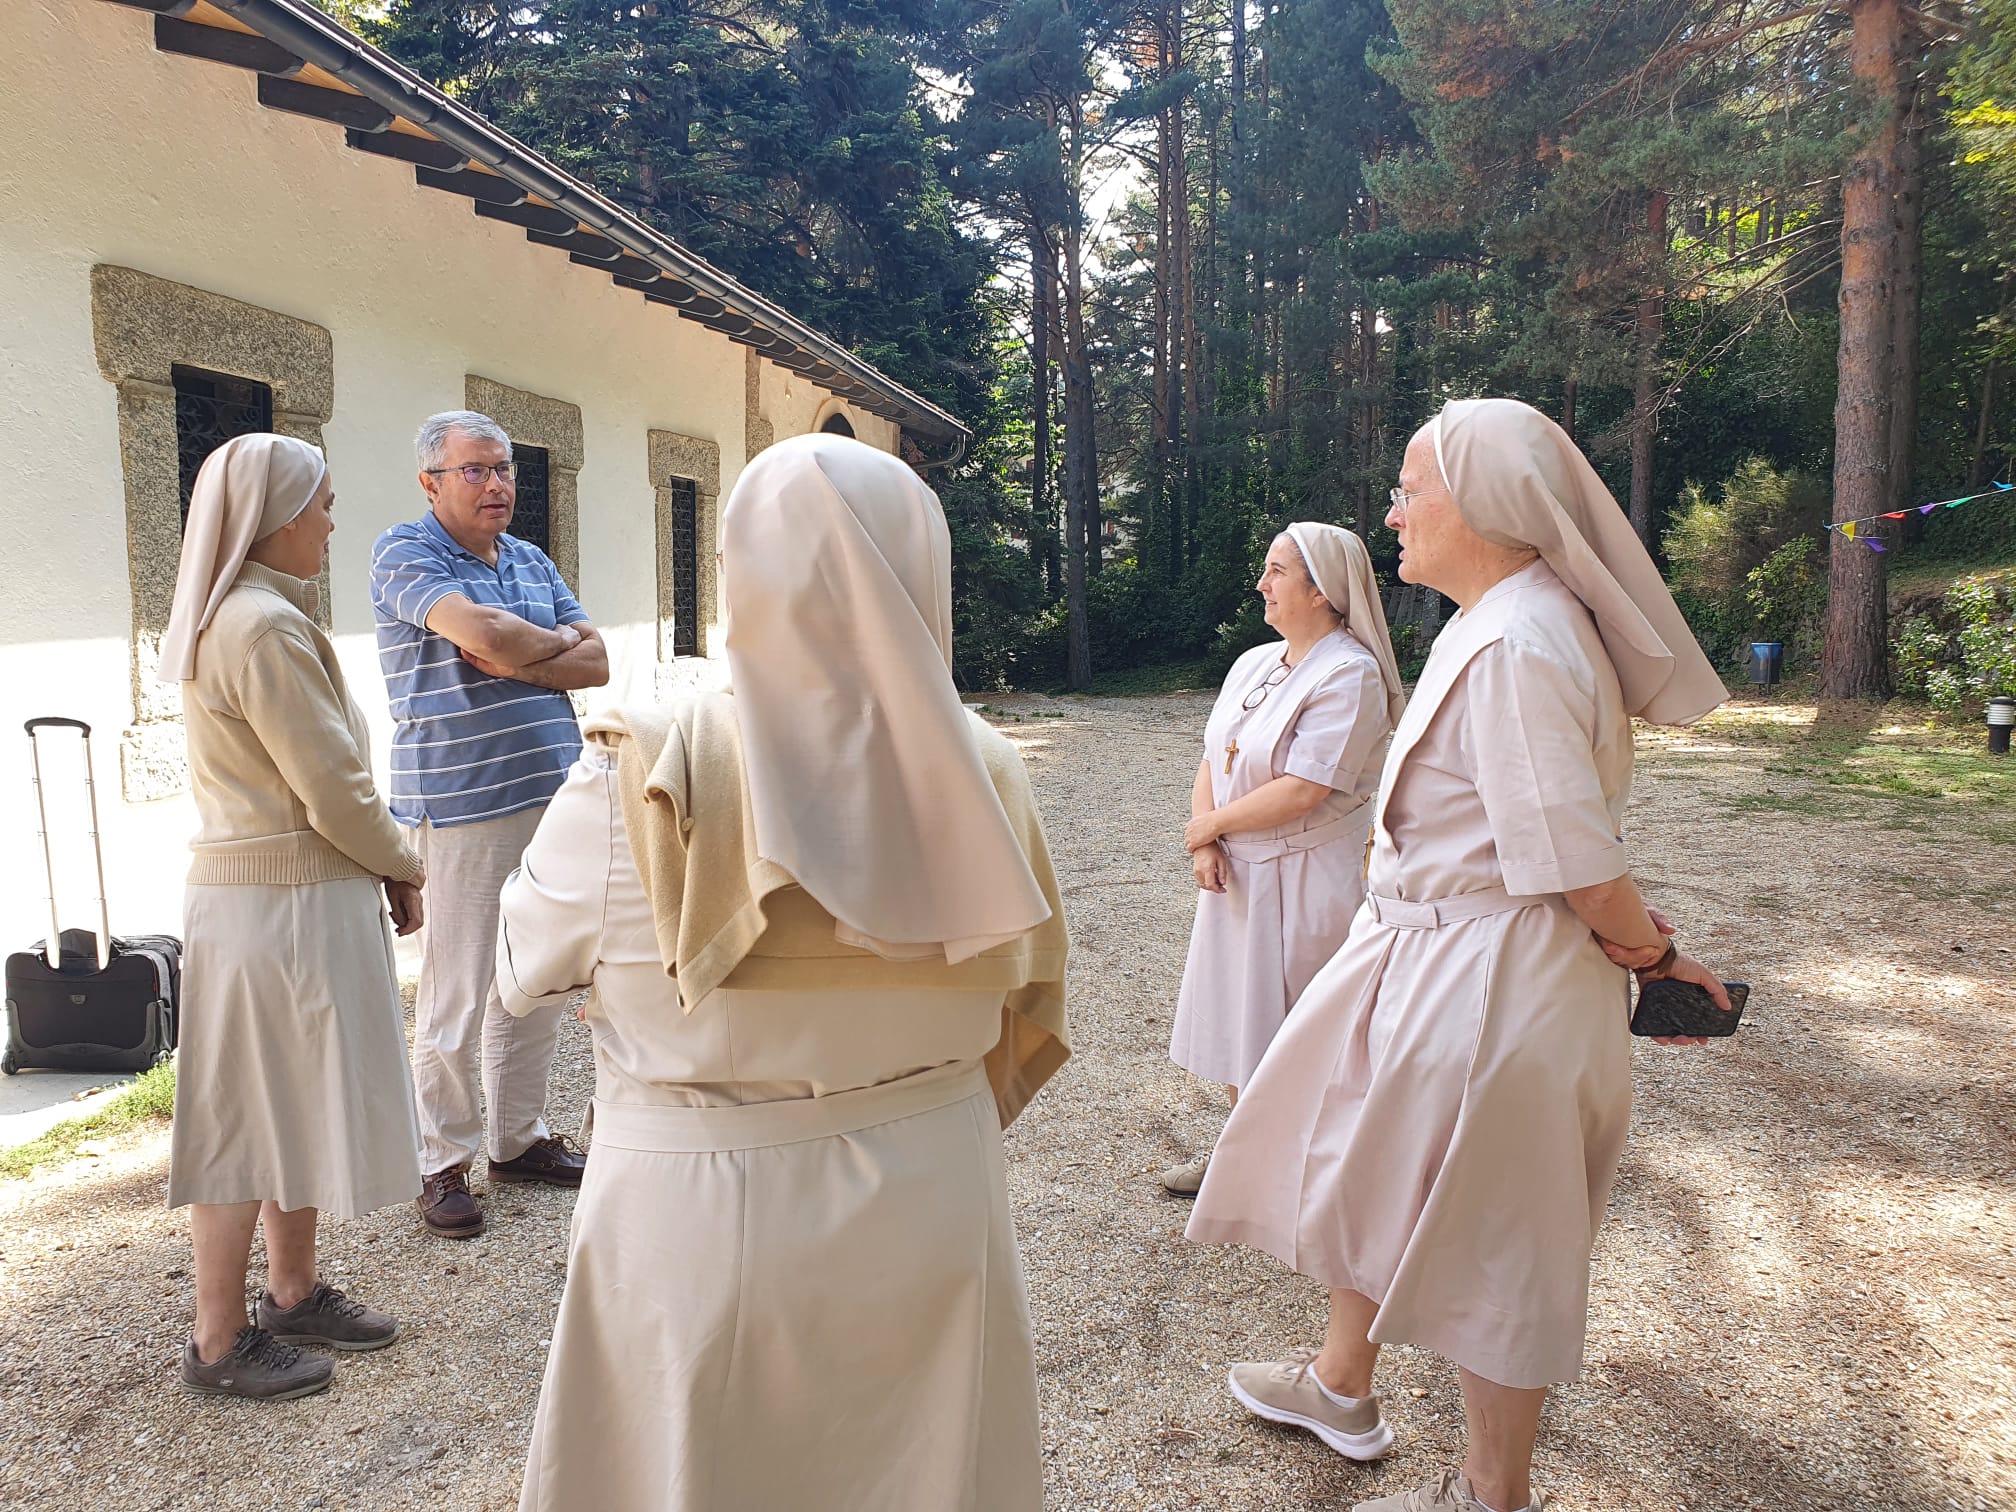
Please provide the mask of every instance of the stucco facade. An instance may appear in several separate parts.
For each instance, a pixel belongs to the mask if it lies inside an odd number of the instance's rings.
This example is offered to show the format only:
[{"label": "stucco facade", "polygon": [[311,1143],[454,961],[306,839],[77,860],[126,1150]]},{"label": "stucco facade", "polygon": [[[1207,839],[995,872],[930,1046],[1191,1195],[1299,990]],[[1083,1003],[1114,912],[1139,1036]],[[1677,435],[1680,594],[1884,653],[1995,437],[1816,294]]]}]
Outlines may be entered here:
[{"label": "stucco facade", "polygon": [[[528,240],[520,228],[475,216],[467,200],[418,186],[410,168],[353,150],[325,124],[260,108],[247,72],[156,52],[145,16],[93,0],[20,0],[0,7],[0,509],[0,834],[17,863],[0,871],[0,923],[18,945],[43,927],[40,879],[22,719],[43,713],[91,722],[114,929],[176,929],[191,810],[180,783],[175,695],[151,679],[177,549],[173,397],[164,373],[178,362],[258,379],[274,387],[274,426],[325,446],[339,498],[324,610],[358,699],[373,716],[381,772],[389,742],[366,588],[370,544],[381,529],[422,509],[410,439],[424,415],[482,400],[552,457],[553,550],[612,649],[611,699],[639,698],[703,672],[671,664],[661,469],[677,467],[700,487],[703,618],[713,620],[713,514],[754,447],[813,428],[837,408],[865,442],[896,450],[896,424],[847,406],[807,379]],[[69,923],[89,923],[84,853],[74,844],[63,888]],[[68,791],[72,764],[51,741],[51,796]]]}]

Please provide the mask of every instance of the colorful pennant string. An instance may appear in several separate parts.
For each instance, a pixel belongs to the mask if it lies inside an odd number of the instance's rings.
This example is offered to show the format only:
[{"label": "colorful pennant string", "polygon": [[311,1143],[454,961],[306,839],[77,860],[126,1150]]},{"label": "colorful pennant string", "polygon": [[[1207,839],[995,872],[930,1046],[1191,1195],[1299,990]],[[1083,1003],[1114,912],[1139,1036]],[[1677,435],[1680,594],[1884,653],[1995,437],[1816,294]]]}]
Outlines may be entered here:
[{"label": "colorful pennant string", "polygon": [[[1860,540],[1873,551],[1884,552],[1888,547],[1878,538],[1863,534],[1863,528],[1882,520],[1899,520],[1907,518],[1912,510],[1899,510],[1828,525],[1828,530],[1837,530],[1848,540]],[[1952,509],[1981,498],[1993,497],[2016,488],[2016,484],[1997,482],[1988,490],[1951,499],[1935,501],[1916,507],[1916,513],[1922,516],[1942,508]]]}]

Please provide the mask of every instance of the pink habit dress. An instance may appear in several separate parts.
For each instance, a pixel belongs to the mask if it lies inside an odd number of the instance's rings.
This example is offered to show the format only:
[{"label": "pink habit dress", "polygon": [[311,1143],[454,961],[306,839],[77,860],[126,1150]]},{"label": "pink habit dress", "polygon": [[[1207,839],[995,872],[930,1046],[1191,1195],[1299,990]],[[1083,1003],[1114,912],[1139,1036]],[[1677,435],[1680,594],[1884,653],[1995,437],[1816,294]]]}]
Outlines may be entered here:
[{"label": "pink habit dress", "polygon": [[1390,727],[1387,690],[1374,654],[1341,627],[1318,643],[1253,710],[1242,705],[1279,666],[1284,647],[1279,641],[1250,650],[1233,665],[1207,723],[1204,748],[1217,808],[1287,774],[1334,789],[1310,813],[1276,828],[1226,837],[1226,892],[1201,891],[1176,1013],[1169,1055],[1176,1064],[1204,1079],[1244,1088],[1298,996],[1344,940],[1364,893],[1364,857],[1377,785],[1374,758]]},{"label": "pink habit dress", "polygon": [[1542,561],[1495,586],[1441,634],[1387,756],[1364,904],[1343,947],[1310,985],[1242,1096],[1218,1144],[1187,1232],[1192,1240],[1251,1244],[1328,1286],[1354,1290],[1380,1303],[1371,1338],[1428,1347],[1488,1380],[1519,1388],[1569,1381],[1581,1370],[1590,1252],[1626,1138],[1631,1092],[1625,979],[1559,894],[1619,877],[1629,869],[1619,831],[1632,773],[1631,732],[1616,674],[1589,612]]}]

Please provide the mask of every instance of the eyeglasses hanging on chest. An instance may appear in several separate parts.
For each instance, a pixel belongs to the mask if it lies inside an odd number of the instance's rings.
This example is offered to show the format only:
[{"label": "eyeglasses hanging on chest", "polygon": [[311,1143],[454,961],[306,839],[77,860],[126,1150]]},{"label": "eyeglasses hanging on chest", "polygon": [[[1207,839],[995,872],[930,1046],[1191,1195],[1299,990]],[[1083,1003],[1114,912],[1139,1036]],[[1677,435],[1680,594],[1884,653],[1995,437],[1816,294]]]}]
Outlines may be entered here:
[{"label": "eyeglasses hanging on chest", "polygon": [[[1242,701],[1242,711],[1249,712],[1258,708],[1272,689],[1284,681],[1293,669],[1283,658],[1262,681],[1249,690]],[[1229,776],[1239,749],[1236,734],[1226,747],[1225,774]]]}]

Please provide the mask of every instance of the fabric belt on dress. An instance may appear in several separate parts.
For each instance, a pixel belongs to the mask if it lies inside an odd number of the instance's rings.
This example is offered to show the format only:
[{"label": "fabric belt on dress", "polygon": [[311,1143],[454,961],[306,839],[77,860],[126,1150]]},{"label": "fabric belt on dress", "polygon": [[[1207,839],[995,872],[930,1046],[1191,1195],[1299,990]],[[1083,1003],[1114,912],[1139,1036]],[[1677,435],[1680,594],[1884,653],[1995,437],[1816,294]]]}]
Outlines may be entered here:
[{"label": "fabric belt on dress", "polygon": [[1361,803],[1350,811],[1323,824],[1290,835],[1258,840],[1223,837],[1219,842],[1229,858],[1250,864],[1275,860],[1287,855],[1312,849],[1342,839],[1361,838],[1369,816],[1369,803]]},{"label": "fabric belt on dress", "polygon": [[689,1106],[618,1103],[596,1099],[593,1106],[594,1145],[655,1152],[702,1153],[756,1149],[834,1137],[933,1111],[990,1091],[981,1061],[957,1061],[899,1080],[822,1096],[737,1105]]},{"label": "fabric belt on dress", "polygon": [[1559,894],[1514,895],[1499,887],[1460,894],[1430,902],[1408,901],[1368,893],[1366,903],[1380,923],[1398,929],[1430,929],[1534,906],[1554,904]]}]

